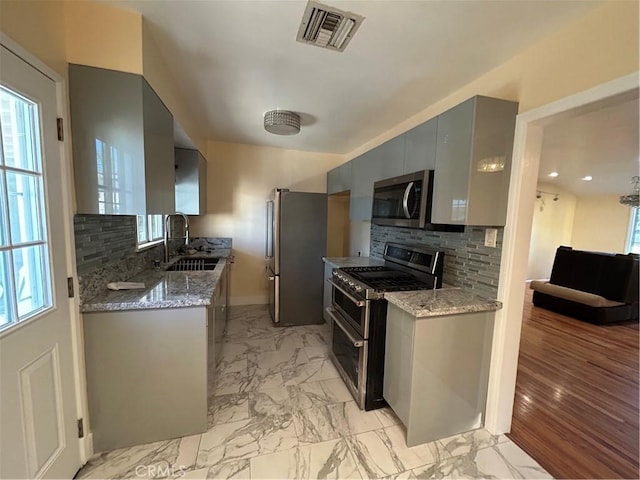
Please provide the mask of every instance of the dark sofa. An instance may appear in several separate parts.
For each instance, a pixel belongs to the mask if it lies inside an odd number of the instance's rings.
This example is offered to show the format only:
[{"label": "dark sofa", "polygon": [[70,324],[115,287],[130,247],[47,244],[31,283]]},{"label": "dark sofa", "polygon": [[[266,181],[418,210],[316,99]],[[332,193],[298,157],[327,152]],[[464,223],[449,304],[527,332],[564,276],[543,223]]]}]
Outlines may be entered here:
[{"label": "dark sofa", "polygon": [[531,285],[534,305],[585,321],[597,324],[603,324],[628,320],[638,320],[639,298],[639,256],[635,254],[615,254],[575,250],[570,247],[561,246],[557,250],[549,282],[533,281]]}]

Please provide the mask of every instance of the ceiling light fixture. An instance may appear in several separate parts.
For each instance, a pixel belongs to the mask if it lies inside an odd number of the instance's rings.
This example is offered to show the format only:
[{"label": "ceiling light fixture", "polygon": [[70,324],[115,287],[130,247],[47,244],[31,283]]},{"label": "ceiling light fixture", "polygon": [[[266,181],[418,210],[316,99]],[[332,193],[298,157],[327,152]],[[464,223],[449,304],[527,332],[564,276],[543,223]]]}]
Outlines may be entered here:
[{"label": "ceiling light fixture", "polygon": [[264,126],[265,130],[271,133],[279,135],[293,135],[300,132],[300,116],[295,112],[284,110],[272,110],[266,112],[264,115]]},{"label": "ceiling light fixture", "polygon": [[640,207],[640,176],[633,176],[630,182],[634,184],[632,194],[620,196],[620,204],[635,208]]},{"label": "ceiling light fixture", "polygon": [[549,172],[548,176],[554,178],[559,176],[558,172],[554,171],[550,173]]},{"label": "ceiling light fixture", "polygon": [[543,191],[541,190],[537,190],[536,193],[536,199],[540,200],[541,198],[542,200],[543,195],[549,195],[553,197],[553,201],[556,202],[560,199],[560,194],[552,192]]},{"label": "ceiling light fixture", "polygon": [[587,175],[581,178],[583,179],[581,180],[586,181],[592,181],[593,177],[589,175]]}]

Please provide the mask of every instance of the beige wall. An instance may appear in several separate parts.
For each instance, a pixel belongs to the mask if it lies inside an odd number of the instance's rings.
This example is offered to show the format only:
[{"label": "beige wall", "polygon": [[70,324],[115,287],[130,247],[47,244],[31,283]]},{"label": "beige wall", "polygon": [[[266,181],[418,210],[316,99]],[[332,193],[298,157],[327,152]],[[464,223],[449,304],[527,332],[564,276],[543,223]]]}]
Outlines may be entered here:
[{"label": "beige wall", "polygon": [[527,275],[527,279],[549,279],[557,247],[562,245],[571,246],[571,242],[576,204],[576,196],[552,185],[541,183],[536,187],[544,192],[559,193],[559,201],[553,201],[553,195],[543,194],[542,199],[536,199],[533,222]]},{"label": "beige wall", "polygon": [[207,134],[202,127],[204,122],[198,121],[193,115],[185,100],[183,93],[178,86],[156,42],[151,35],[149,26],[146,20],[142,19],[142,51],[143,75],[171,112],[175,120],[180,124],[194,144],[201,152],[205,153],[207,148],[206,141]]},{"label": "beige wall", "polygon": [[[518,54],[501,65],[373,139],[346,155],[344,161],[354,158],[396,136],[432,118],[475,95],[484,95],[518,101],[521,113],[635,72],[639,70],[639,32],[638,28],[639,2],[633,1],[608,1]],[[361,251],[363,255],[368,255],[370,232],[370,222],[358,222],[351,223],[351,254]]]},{"label": "beige wall", "polygon": [[68,62],[144,75],[191,139],[202,152],[206,151],[206,133],[200,128],[201,123],[194,118],[163,57],[140,14],[89,0],[69,0],[65,1],[49,0],[1,0],[0,5],[0,29],[30,52],[66,78]]},{"label": "beige wall", "polygon": [[0,30],[6,34],[62,76],[67,77],[67,65],[65,43],[65,35],[64,2],[53,0],[32,1],[16,0],[1,0],[0,5]]},{"label": "beige wall", "polygon": [[83,0],[71,0],[64,3],[67,62],[139,74],[143,74],[142,25],[142,18],[140,14],[116,8],[106,4]]},{"label": "beige wall", "polygon": [[282,187],[297,191],[314,192],[326,192],[326,172],[342,162],[341,155],[315,153],[250,145],[209,142],[207,150],[208,168],[207,215],[192,218],[192,235],[197,236],[213,236],[232,237],[235,260],[232,270],[230,295],[232,304],[267,303],[267,282],[264,274],[265,214],[265,202],[274,187]]},{"label": "beige wall", "polygon": [[638,39],[638,2],[621,0],[605,2],[546,38],[448,96],[346,155],[345,161],[355,157],[414,127],[471,97],[478,94],[518,101],[520,113],[637,71],[639,50]]},{"label": "beige wall", "polygon": [[619,253],[626,253],[625,249],[631,211],[628,207],[619,204],[619,195],[604,195],[576,196],[548,184],[540,183],[538,189],[561,194],[558,202],[552,202],[552,196],[543,195],[545,202],[544,209],[540,211],[541,202],[537,199],[534,213],[527,279],[546,279],[550,276],[556,249],[561,245],[571,246],[575,249]]},{"label": "beige wall", "polygon": [[630,219],[631,208],[620,204],[618,195],[596,195],[594,196],[581,196],[577,198],[571,242],[571,246],[577,249],[619,253],[625,253],[626,241]]}]

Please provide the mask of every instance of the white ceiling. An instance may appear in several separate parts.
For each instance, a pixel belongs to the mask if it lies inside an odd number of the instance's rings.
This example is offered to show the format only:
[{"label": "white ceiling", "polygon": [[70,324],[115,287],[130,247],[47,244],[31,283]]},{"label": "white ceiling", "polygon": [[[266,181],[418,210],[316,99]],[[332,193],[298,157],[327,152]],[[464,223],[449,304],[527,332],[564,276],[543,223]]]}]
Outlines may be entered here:
[{"label": "white ceiling", "polygon": [[[347,153],[473,80],[593,7],[596,1],[522,0],[356,1],[328,0],[324,3],[365,16],[365,20],[345,51],[340,53],[296,42],[296,34],[306,5],[304,1],[190,1],[113,0],[108,3],[141,12],[150,25],[150,31],[159,45],[184,94],[188,95],[194,116],[205,125],[210,139],[324,152]],[[300,134],[290,137],[274,136],[263,131],[262,113],[275,108],[292,110],[302,114],[303,126]]]},{"label": "white ceiling", "polygon": [[[631,177],[640,174],[639,139],[639,111],[638,90],[603,102],[595,106],[566,114],[544,127],[539,176],[539,182],[554,185],[577,195],[614,194],[619,195],[632,193]],[[555,179],[547,175],[555,170],[559,174]],[[587,182],[580,179],[588,175],[592,176],[593,180]]]}]

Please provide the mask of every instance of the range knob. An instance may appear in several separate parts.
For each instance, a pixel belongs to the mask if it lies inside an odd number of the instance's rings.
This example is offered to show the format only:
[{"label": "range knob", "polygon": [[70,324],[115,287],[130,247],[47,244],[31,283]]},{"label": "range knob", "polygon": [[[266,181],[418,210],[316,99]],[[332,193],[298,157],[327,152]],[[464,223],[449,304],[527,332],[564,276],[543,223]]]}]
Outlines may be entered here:
[{"label": "range knob", "polygon": [[360,292],[364,289],[361,286],[357,285],[356,284],[354,288],[356,292]]}]

